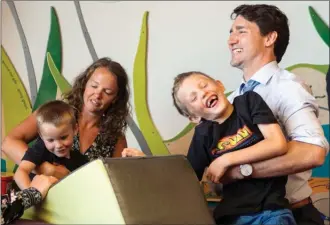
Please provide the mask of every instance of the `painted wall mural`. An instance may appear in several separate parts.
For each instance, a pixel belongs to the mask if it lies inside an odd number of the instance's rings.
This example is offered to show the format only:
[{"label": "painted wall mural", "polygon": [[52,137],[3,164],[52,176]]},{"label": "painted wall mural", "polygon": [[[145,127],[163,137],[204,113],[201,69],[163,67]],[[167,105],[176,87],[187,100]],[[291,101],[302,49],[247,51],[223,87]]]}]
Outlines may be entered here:
[{"label": "painted wall mural", "polygon": [[23,30],[21,22],[18,16],[17,11],[15,5],[13,1],[8,1],[7,3],[11,11],[15,21],[21,41],[24,52],[25,59],[27,71],[28,71],[28,75],[30,87],[31,97],[32,103],[34,103],[36,98],[37,93],[37,85],[36,78],[33,65],[32,60],[26,38],[24,34],[24,30]]},{"label": "painted wall mural", "polygon": [[[9,7],[16,24],[24,53],[29,85],[29,89],[30,97],[24,84],[13,63],[9,57],[4,46],[1,46],[2,64],[2,138],[14,127],[22,121],[43,103],[49,100],[60,98],[61,93],[65,92],[71,88],[71,84],[67,80],[65,74],[62,74],[62,54],[63,48],[60,21],[54,6],[50,8],[50,27],[40,84],[37,90],[36,77],[33,66],[33,61],[20,19],[16,10],[14,2],[6,1]],[[148,21],[149,11],[145,11],[143,15],[139,39],[135,55],[133,69],[133,94],[137,124],[131,116],[128,119],[129,126],[141,149],[148,155],[186,154],[191,139],[194,131],[194,124],[189,123],[176,135],[170,139],[164,140],[153,120],[148,104],[147,92],[148,82],[147,66],[148,64],[148,43],[149,39],[148,34]],[[320,107],[320,113],[319,117],[326,136],[329,142],[329,110],[325,85],[325,75],[329,66],[328,64],[313,64],[301,63],[285,68],[300,76],[309,84],[316,99]],[[329,215],[329,154],[326,161],[323,166],[313,170],[313,178],[310,183],[314,191],[313,200],[326,220]],[[325,43],[324,48],[329,50],[329,27],[311,6],[308,9],[311,20],[319,37]],[[80,5],[79,1],[74,1],[75,7],[85,42],[93,60],[97,60],[98,57],[86,25]],[[14,171],[15,167],[14,163],[7,159],[5,155],[2,155],[1,164],[1,171]]]}]

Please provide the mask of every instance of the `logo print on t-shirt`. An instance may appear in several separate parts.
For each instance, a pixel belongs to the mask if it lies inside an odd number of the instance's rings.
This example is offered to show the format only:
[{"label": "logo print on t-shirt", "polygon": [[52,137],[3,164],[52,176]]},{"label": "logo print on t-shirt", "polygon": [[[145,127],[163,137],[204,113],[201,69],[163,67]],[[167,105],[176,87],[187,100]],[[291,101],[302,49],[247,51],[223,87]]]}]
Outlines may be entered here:
[{"label": "logo print on t-shirt", "polygon": [[212,150],[212,154],[215,155],[220,153],[221,154],[220,152],[230,150],[234,148],[253,135],[252,131],[245,125],[243,128],[238,129],[238,131],[233,135],[227,136],[219,140],[216,148]]}]

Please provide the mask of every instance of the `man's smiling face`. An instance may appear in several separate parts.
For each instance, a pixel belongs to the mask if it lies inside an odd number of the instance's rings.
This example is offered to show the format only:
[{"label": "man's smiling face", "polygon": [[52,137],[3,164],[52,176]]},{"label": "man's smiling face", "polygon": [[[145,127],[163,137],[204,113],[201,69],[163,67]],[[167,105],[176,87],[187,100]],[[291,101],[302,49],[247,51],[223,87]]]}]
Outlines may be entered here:
[{"label": "man's smiling face", "polygon": [[228,41],[228,46],[230,50],[231,54],[231,65],[238,68],[242,69],[248,66],[253,62],[256,57],[261,57],[265,49],[265,38],[261,34],[258,26],[256,23],[248,21],[243,16],[238,16],[233,23],[230,31],[230,35]]}]

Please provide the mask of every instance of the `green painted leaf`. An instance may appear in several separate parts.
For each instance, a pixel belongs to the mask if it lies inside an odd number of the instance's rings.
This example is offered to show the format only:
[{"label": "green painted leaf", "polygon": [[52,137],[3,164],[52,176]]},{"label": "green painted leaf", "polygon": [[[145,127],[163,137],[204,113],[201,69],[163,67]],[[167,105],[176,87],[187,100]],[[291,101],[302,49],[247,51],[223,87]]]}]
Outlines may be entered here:
[{"label": "green painted leaf", "polygon": [[174,137],[168,140],[164,140],[164,143],[168,143],[173,142],[181,138],[191,131],[191,130],[197,125],[193,123],[189,123],[181,132]]},{"label": "green painted leaf", "polygon": [[134,100],[137,119],[141,130],[153,155],[168,155],[169,152],[165,145],[154,124],[151,118],[147,104],[147,73],[146,69],[147,51],[147,24],[148,12],[144,12],[143,21],[140,35],[140,39],[134,63],[133,75],[134,95]]},{"label": "green painted leaf", "polygon": [[[61,36],[58,18],[54,7],[51,7],[51,23],[46,52],[50,52],[53,57],[54,62],[57,68],[61,70],[62,64]],[[40,85],[38,90],[37,97],[35,103],[33,107],[33,111],[37,109],[40,105],[50,100],[54,100],[56,97],[57,87],[53,77],[49,69],[47,62],[47,57],[45,54],[43,73]]]},{"label": "green painted leaf", "polygon": [[[1,52],[2,64],[1,68],[2,78],[1,82],[2,94],[1,102],[2,104],[2,125],[3,135],[6,136],[9,132],[9,131],[15,127],[32,113],[30,99],[24,86],[15,68],[5,50],[1,45]],[[15,164],[10,160],[6,159],[7,171],[13,171]]]},{"label": "green painted leaf", "polygon": [[329,28],[328,26],[317,13],[312,6],[309,6],[309,12],[313,23],[318,33],[322,39],[327,45],[329,48]]},{"label": "green painted leaf", "polygon": [[297,68],[303,68],[303,67],[307,68],[311,68],[316,70],[324,74],[325,76],[328,70],[329,66],[330,65],[318,65],[312,64],[302,63],[300,64],[296,64],[286,68],[286,70],[291,71]]},{"label": "green painted leaf", "polygon": [[58,87],[62,93],[65,93],[71,90],[71,88],[72,88],[70,84],[59,71],[56,66],[54,62],[50,53],[47,53],[47,58],[48,66],[53,77]]}]

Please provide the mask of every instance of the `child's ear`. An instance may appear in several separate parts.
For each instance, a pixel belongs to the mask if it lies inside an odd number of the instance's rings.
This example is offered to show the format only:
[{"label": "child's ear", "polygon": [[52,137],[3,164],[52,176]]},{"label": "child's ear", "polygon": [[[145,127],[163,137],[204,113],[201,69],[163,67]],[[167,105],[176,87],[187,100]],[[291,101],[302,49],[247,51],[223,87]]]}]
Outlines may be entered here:
[{"label": "child's ear", "polygon": [[40,138],[44,141],[44,140],[40,132],[38,130],[38,134]]},{"label": "child's ear", "polygon": [[218,86],[219,86],[223,93],[225,90],[225,88],[222,82],[218,80],[215,81]]},{"label": "child's ear", "polygon": [[78,124],[75,124],[74,129],[74,135],[77,135],[78,131]]},{"label": "child's ear", "polygon": [[189,116],[189,119],[192,123],[199,124],[201,120],[201,117],[195,116]]}]

